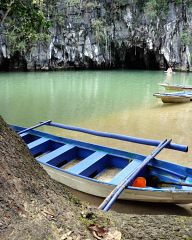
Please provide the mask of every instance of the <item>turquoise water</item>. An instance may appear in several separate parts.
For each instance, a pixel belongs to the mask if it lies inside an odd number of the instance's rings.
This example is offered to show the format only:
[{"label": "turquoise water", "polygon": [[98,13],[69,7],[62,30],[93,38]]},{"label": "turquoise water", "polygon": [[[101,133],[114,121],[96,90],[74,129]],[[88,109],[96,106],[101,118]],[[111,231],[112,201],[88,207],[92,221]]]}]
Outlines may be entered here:
[{"label": "turquoise water", "polygon": [[[182,73],[176,73],[171,76],[167,76],[164,72],[156,71],[61,71],[57,72],[17,73],[0,73],[0,113],[8,123],[19,125],[28,126],[36,124],[37,122],[50,119],[56,122],[84,127],[101,131],[113,132],[147,138],[159,139],[172,138],[175,143],[186,144],[192,149],[191,127],[192,119],[192,103],[180,104],[163,104],[160,100],[153,97],[153,93],[165,90],[157,83],[167,82],[188,85],[192,85],[192,74]],[[100,139],[86,135],[75,133],[64,132],[59,129],[49,129],[49,131],[59,135],[66,135],[72,137],[133,151],[149,154],[151,148],[139,145],[106,139]],[[163,158],[192,167],[191,149],[189,153],[180,153],[175,151],[165,150],[161,155]],[[47,127],[42,129],[47,130]]]},{"label": "turquoise water", "polygon": [[[133,109],[140,107],[143,102],[150,102],[149,97],[154,101],[150,93],[156,90],[157,86],[153,75],[160,75],[157,73],[130,72],[112,71],[97,72],[93,71],[79,71],[77,72],[62,72],[40,73],[14,73],[0,75],[0,105],[1,113],[8,122],[21,124],[30,125],[39,120],[50,118],[56,121],[68,123],[80,123],[86,121],[87,118],[104,117],[109,114],[115,112],[116,114],[126,108]],[[165,76],[161,73],[161,77]]]}]

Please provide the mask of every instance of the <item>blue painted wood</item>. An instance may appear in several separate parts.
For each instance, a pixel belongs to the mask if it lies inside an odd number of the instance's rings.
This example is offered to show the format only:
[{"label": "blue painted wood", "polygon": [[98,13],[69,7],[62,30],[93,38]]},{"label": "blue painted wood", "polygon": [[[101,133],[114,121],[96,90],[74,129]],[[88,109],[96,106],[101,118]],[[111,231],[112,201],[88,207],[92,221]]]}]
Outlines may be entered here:
[{"label": "blue painted wood", "polygon": [[[36,130],[33,130],[28,133],[31,134],[33,136],[38,138],[43,137],[50,139],[50,140],[58,142],[62,144],[72,144],[77,146],[80,147],[88,149],[92,149],[95,151],[104,151],[112,155],[114,155],[117,157],[121,157],[133,159],[138,159],[142,160],[146,157],[143,155],[134,153],[121,150],[113,148],[103,146],[89,143],[67,138],[56,136],[45,132],[41,132]],[[21,130],[25,128],[17,126],[12,126],[15,131]]]},{"label": "blue painted wood", "polygon": [[[35,147],[39,148],[38,151],[44,153],[48,151],[52,151],[44,156],[49,156],[48,162],[46,161],[46,157],[43,159],[45,160],[42,164],[52,168],[62,174],[67,174],[69,177],[73,175],[91,182],[98,182],[98,180],[94,179],[95,175],[100,174],[108,168],[113,167],[117,167],[122,169],[118,177],[118,173],[112,181],[114,182],[103,182],[103,184],[110,186],[117,186],[118,182],[122,181],[124,175],[126,171],[124,169],[125,167],[129,171],[127,164],[132,158],[134,160],[130,163],[129,167],[131,167],[134,174],[134,166],[133,162],[143,162],[146,157],[142,155],[134,153],[124,151],[117,149],[113,149],[106,147],[70,139],[55,136],[47,133],[41,132],[34,130],[30,130],[28,135],[23,134],[23,139],[32,142],[30,141],[36,142],[33,140],[43,137],[49,140],[43,144],[39,144]],[[177,191],[186,191],[190,193],[192,192],[191,185],[185,182],[186,177],[192,177],[192,169],[182,166],[160,160],[154,159],[150,163],[149,161],[147,168],[144,168],[138,175],[146,177],[148,182],[148,186],[141,191],[152,192]],[[71,160],[77,157],[78,158],[83,159],[82,163],[85,159],[90,157],[90,153],[101,151],[106,155],[98,160],[92,162],[92,165],[84,167],[81,173],[77,172],[79,174],[69,172],[67,168],[67,171],[60,168],[62,161],[68,160],[66,164]],[[170,182],[175,182],[176,190],[171,183],[170,188],[161,189],[150,186],[150,181],[151,175],[160,176],[160,180]],[[67,143],[75,146],[62,154],[60,151]],[[24,128],[18,127],[13,127],[17,130],[24,130]],[[183,186],[188,187],[187,189],[184,189]],[[128,189],[132,189],[132,187],[128,187]],[[139,187],[137,190],[140,191]],[[107,211],[106,207],[104,210]],[[53,156],[51,153],[53,151]],[[60,148],[60,150],[56,150]]]},{"label": "blue painted wood", "polygon": [[119,156],[117,156],[109,155],[109,161],[107,161],[109,167],[112,167],[122,169],[126,167],[131,161],[133,159],[130,159],[126,157],[127,158],[123,158]]},{"label": "blue painted wood", "polygon": [[191,97],[192,96],[192,92],[184,91],[180,92],[175,92],[163,93],[159,93],[159,94],[167,96],[166,95],[170,96],[168,95],[179,96],[187,96]]},{"label": "blue painted wood", "polygon": [[74,166],[68,169],[68,172],[79,175],[83,174],[87,170],[91,167],[94,171],[95,170],[95,166],[94,166],[95,164],[106,156],[106,152],[98,152],[100,151],[96,152],[91,155],[85,159],[78,163]]},{"label": "blue painted wood", "polygon": [[42,122],[29,128],[27,128],[17,133],[20,134],[21,134],[36,128],[50,123],[51,121],[52,120],[47,120],[49,121]]},{"label": "blue painted wood", "polygon": [[110,183],[116,185],[118,185],[123,180],[130,174],[136,170],[137,168],[141,163],[141,161],[139,160],[135,160],[137,159],[134,160],[130,163],[115,176]]},{"label": "blue painted wood", "polygon": [[22,137],[23,138],[29,134],[26,132],[22,133],[21,132],[20,137]]},{"label": "blue painted wood", "polygon": [[[153,159],[149,164],[155,172],[159,172],[160,174],[162,173],[163,175],[166,171],[169,174],[174,176],[174,175],[179,177],[181,178],[185,178],[188,173],[186,172],[189,170],[185,170],[188,168],[183,168],[183,166],[166,161],[167,162],[156,160],[158,159]],[[191,171],[190,175],[192,173]]]},{"label": "blue painted wood", "polygon": [[[143,155],[125,151],[108,147],[103,146],[80,141],[62,137],[56,136],[45,132],[41,132],[36,130],[33,130],[28,133],[30,134],[34,137],[41,138],[39,137],[44,137],[51,140],[57,142],[62,144],[60,145],[67,144],[72,144],[78,147],[83,147],[81,148],[89,149],[95,151],[102,151],[114,156],[118,158],[120,157],[132,159],[137,159],[143,161],[146,157]],[[183,178],[187,176],[188,175],[192,175],[192,168],[188,168],[184,166],[161,160],[156,159],[154,158],[148,165],[156,171],[160,171],[163,175],[167,172],[176,176]],[[19,131],[25,129],[25,128],[17,126],[12,126],[12,127],[15,131]]]},{"label": "blue painted wood", "polygon": [[[151,168],[151,174],[155,173],[158,174],[165,174],[165,173],[170,175],[176,178],[178,177],[184,179],[186,177],[186,173],[184,170],[183,172],[180,165],[177,165],[181,168],[174,168],[174,165],[171,169],[171,166],[167,165],[167,169],[165,166],[160,167],[162,166],[154,166],[152,170]],[[173,167],[173,171],[172,169]],[[149,165],[150,167],[150,164]]]},{"label": "blue painted wood", "polygon": [[181,92],[175,92],[161,93],[156,93],[152,95],[161,97],[162,95],[162,97],[165,96],[180,97],[190,98],[191,101],[192,99],[192,92],[186,92],[188,91],[184,92],[185,91]]},{"label": "blue painted wood", "polygon": [[39,138],[39,139],[32,142],[28,144],[28,147],[32,154],[35,155],[39,153],[40,152],[45,152],[46,150],[47,148],[48,150],[48,145],[50,142],[50,140],[46,138],[42,137],[43,138]]},{"label": "blue painted wood", "polygon": [[182,189],[185,190],[192,190],[192,177],[190,176],[191,177],[187,177],[185,181],[185,184],[190,184],[187,186],[183,186]]},{"label": "blue painted wood", "polygon": [[141,164],[141,165],[137,167],[137,169],[133,171],[133,172],[126,176],[126,178],[119,184],[117,186],[109,195],[103,202],[99,207],[99,209],[101,209],[105,211],[108,211],[111,207],[114,202],[118,197],[127,185],[129,185],[136,177],[147,164],[167,145],[169,145],[172,140],[168,140],[166,139],[165,141],[161,142],[158,146],[151,154],[147,156]]},{"label": "blue painted wood", "polygon": [[25,142],[27,144],[28,144],[40,138],[41,137],[39,137],[35,135],[30,134],[27,132],[24,133],[20,135]]},{"label": "blue painted wood", "polygon": [[63,146],[43,156],[37,159],[41,163],[48,163],[52,160],[56,161],[53,163],[52,164],[56,166],[58,164],[62,161],[62,158],[65,153],[70,150],[74,148],[76,146],[69,144],[67,144]]},{"label": "blue painted wood", "polygon": [[[81,132],[97,136],[103,137],[116,139],[124,141],[134,142],[135,143],[149,145],[153,146],[157,146],[162,142],[155,140],[139,138],[123,135],[113,133],[101,132],[78,127],[66,125],[60,124],[61,123],[50,122],[45,125],[57,127],[69,130]],[[188,150],[188,146],[176,144],[174,143],[170,143],[166,148],[172,149],[180,151],[187,152]]]},{"label": "blue painted wood", "polygon": [[166,174],[160,174],[156,172],[152,171],[150,171],[151,178],[152,177],[153,177],[157,178],[159,182],[173,182],[177,183],[183,181],[184,183],[184,178],[181,178],[177,176],[174,176]]}]

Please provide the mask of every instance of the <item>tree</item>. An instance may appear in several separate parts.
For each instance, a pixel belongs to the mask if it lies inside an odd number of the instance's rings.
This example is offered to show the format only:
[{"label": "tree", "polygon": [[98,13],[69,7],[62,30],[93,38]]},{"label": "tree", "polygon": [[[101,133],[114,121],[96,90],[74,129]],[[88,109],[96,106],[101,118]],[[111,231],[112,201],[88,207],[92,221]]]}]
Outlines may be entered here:
[{"label": "tree", "polygon": [[6,36],[6,41],[9,46],[11,53],[13,53],[18,50],[21,52],[24,51],[28,48],[30,48],[32,44],[38,40],[43,38],[43,39],[47,37],[47,34],[49,26],[49,22],[46,17],[45,11],[45,7],[47,3],[48,4],[47,0],[6,0],[0,0],[1,12],[0,25],[1,29],[0,33]]}]

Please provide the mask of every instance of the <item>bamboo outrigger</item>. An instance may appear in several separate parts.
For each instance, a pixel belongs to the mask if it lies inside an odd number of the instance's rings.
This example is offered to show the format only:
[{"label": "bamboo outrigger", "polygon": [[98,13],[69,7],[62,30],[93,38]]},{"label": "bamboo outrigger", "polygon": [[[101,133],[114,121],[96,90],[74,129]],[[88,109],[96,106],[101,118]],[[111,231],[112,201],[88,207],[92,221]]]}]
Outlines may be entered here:
[{"label": "bamboo outrigger", "polygon": [[[185,203],[192,203],[192,169],[187,167],[156,159],[155,156],[164,148],[187,152],[189,148],[185,145],[181,145],[173,143],[169,140],[161,142],[157,140],[145,139],[112,133],[100,132],[72,126],[65,125],[53,122],[51,120],[41,123],[29,128],[25,128],[17,126],[11,126],[26,143],[31,153],[53,179],[75,189],[86,193],[105,198],[110,195],[110,201],[106,200],[100,208],[105,211],[109,210],[112,204],[117,198],[127,200],[154,202]],[[55,136],[49,133],[33,130],[42,125],[57,127],[73,131],[77,131],[102,137],[112,138],[120,140],[127,141],[148,145],[157,146],[157,148],[148,156],[89,143],[67,138]],[[138,177],[142,177],[146,179],[146,187],[133,186],[133,181]],[[161,183],[166,183],[166,186]]]}]

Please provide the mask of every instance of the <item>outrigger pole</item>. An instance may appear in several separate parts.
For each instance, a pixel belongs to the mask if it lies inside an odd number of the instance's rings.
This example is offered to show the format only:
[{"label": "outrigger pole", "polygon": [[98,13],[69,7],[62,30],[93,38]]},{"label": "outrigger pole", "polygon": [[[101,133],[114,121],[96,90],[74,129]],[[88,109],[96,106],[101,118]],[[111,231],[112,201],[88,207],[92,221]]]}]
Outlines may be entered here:
[{"label": "outrigger pole", "polygon": [[[153,146],[158,146],[161,142],[157,140],[148,139],[140,138],[124,135],[114,133],[102,132],[87,129],[74,126],[66,125],[54,122],[53,122],[50,120],[46,121],[36,125],[19,132],[19,134],[29,131],[33,129],[41,126],[44,125],[56,127],[64,129],[69,130],[80,132],[97,136],[115,139],[125,141],[141,144]],[[187,152],[188,150],[188,146],[174,143],[171,143],[167,145],[166,148],[184,152]]]}]

